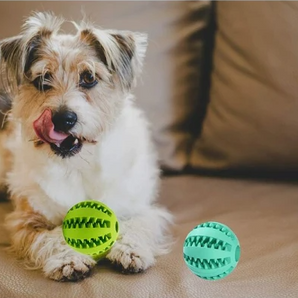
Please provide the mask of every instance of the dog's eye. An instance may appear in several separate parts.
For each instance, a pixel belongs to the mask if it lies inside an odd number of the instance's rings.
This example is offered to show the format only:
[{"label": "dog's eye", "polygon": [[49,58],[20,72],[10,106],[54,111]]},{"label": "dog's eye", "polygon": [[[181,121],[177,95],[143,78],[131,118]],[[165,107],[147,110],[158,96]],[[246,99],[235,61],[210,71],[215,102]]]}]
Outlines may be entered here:
[{"label": "dog's eye", "polygon": [[91,72],[87,71],[85,71],[80,75],[80,79],[79,86],[85,88],[89,89],[90,88],[94,87],[98,82],[96,78]]},{"label": "dog's eye", "polygon": [[36,89],[38,89],[40,91],[46,91],[52,88],[52,87],[50,83],[51,76],[50,73],[46,73],[43,75],[41,75],[35,78],[33,82],[32,82]]}]

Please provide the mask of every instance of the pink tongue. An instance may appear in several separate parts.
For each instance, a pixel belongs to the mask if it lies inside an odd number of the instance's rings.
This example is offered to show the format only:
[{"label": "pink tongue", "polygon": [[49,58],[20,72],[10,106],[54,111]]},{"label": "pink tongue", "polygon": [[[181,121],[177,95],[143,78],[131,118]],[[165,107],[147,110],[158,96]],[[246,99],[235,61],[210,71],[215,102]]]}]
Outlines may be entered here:
[{"label": "pink tongue", "polygon": [[33,122],[33,125],[35,132],[40,139],[48,143],[53,143],[57,145],[59,145],[70,135],[64,133],[56,132],[54,129],[54,125],[52,121],[52,113],[50,109],[46,109],[41,115],[38,119]]}]

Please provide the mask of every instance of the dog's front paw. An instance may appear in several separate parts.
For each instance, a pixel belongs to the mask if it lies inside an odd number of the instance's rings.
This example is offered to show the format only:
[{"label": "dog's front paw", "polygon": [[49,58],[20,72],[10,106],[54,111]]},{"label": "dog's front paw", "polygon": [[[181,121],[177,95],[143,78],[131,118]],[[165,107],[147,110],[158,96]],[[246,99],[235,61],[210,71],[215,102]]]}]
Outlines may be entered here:
[{"label": "dog's front paw", "polygon": [[112,263],[114,265],[118,268],[124,273],[137,273],[141,272],[145,270],[154,264],[155,259],[152,253],[148,249],[137,246],[133,246],[128,244],[121,243],[121,239],[120,241],[116,242],[109,253],[108,253],[107,257]]},{"label": "dog's front paw", "polygon": [[89,276],[92,268],[96,263],[91,257],[78,254],[74,252],[73,254],[60,258],[59,255],[55,255],[49,258],[46,263],[43,269],[46,276],[54,280],[59,281],[77,281],[85,278]]}]

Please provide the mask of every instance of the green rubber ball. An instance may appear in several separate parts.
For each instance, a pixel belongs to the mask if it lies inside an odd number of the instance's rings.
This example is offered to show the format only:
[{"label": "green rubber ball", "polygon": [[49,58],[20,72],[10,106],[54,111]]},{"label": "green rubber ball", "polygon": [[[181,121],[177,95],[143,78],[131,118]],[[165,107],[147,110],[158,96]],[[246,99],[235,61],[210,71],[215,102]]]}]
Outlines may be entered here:
[{"label": "green rubber ball", "polygon": [[95,259],[99,259],[105,256],[117,239],[118,235],[118,221],[113,211],[101,202],[93,201],[83,201],[73,206],[67,213],[62,223],[63,235],[66,243],[78,252],[92,256]]},{"label": "green rubber ball", "polygon": [[224,278],[232,272],[238,264],[240,256],[240,245],[237,237],[231,229],[222,223],[214,222],[206,222],[195,227],[187,236],[184,243],[183,251],[185,263],[192,272],[203,279],[212,280],[216,280]]}]

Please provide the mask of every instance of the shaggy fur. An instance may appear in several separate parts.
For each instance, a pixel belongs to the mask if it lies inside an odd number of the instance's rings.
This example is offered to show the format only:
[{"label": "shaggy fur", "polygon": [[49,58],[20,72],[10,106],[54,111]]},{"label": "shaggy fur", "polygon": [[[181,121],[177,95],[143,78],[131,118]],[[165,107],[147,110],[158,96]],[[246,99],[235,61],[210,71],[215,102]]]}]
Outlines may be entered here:
[{"label": "shaggy fur", "polygon": [[[154,264],[156,257],[168,251],[166,230],[171,217],[167,211],[154,203],[158,193],[159,173],[155,152],[150,139],[147,122],[142,112],[135,107],[131,90],[141,69],[147,43],[146,34],[98,29],[84,21],[80,25],[76,24],[77,35],[65,35],[58,32],[63,20],[48,13],[36,13],[27,20],[20,35],[0,42],[1,76],[1,85],[13,97],[11,113],[8,118],[8,126],[1,135],[1,181],[6,181],[16,209],[8,216],[6,223],[11,235],[11,249],[19,257],[25,260],[27,265],[32,268],[41,268],[46,276],[58,281],[77,280],[86,277],[96,262],[90,257],[76,252],[66,245],[62,234],[61,223],[68,209],[78,202],[89,199],[101,201],[114,210],[119,221],[120,237],[107,256],[109,260],[126,272],[140,272]],[[80,150],[66,156],[62,156],[53,151],[51,146],[38,137],[32,123],[47,109],[53,113],[62,109],[71,110],[77,114],[77,123],[67,132],[83,145]],[[96,79],[97,84],[91,88],[86,89],[79,83],[81,75],[87,72]]]}]

